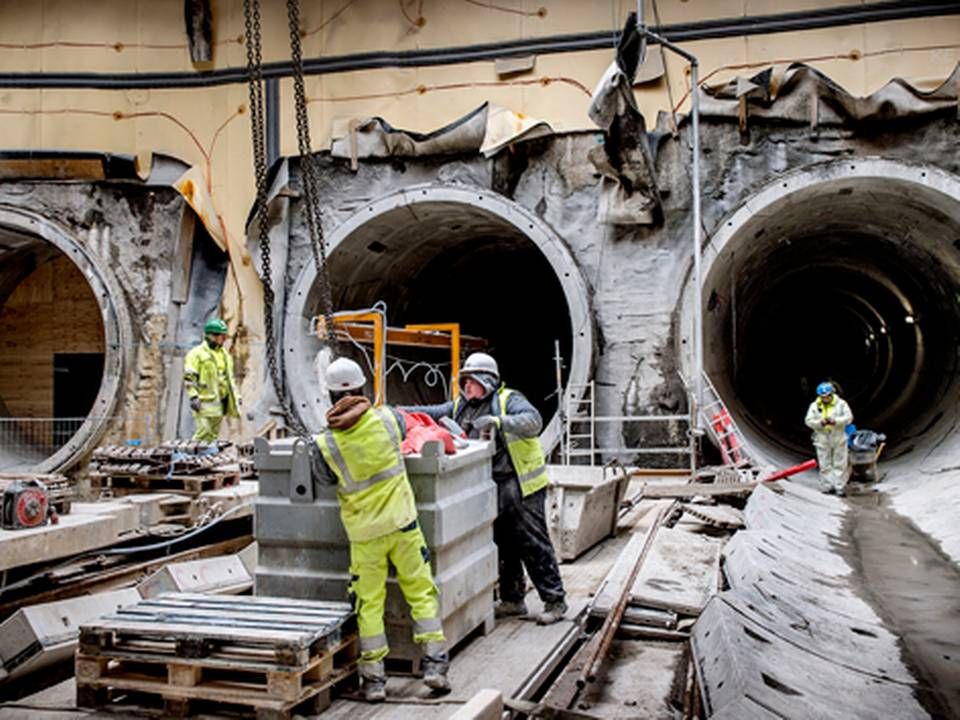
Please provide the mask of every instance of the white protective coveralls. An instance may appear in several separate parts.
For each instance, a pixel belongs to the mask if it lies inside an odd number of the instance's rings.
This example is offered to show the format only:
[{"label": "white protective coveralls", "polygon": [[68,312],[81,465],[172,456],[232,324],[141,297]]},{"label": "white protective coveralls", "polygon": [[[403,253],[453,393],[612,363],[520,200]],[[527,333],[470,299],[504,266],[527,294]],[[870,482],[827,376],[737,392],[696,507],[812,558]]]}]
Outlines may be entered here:
[{"label": "white protective coveralls", "polygon": [[823,398],[818,398],[810,405],[804,422],[813,432],[813,443],[816,450],[820,475],[820,488],[823,493],[832,492],[842,495],[849,475],[846,426],[853,421],[853,414],[845,400],[834,394],[829,403],[825,403]]}]

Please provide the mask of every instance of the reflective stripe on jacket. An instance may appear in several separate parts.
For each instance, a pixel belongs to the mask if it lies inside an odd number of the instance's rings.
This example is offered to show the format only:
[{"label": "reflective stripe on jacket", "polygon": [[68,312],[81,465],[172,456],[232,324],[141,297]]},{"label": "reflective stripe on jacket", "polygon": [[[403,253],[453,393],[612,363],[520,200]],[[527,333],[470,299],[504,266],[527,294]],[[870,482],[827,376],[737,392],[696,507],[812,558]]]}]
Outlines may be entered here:
[{"label": "reflective stripe on jacket", "polygon": [[[545,457],[538,436],[522,438],[507,431],[503,419],[507,414],[507,406],[508,400],[513,391],[502,385],[491,400],[491,413],[501,419],[501,434],[512,466],[518,478],[522,496],[526,497],[544,488],[549,484]],[[453,413],[456,418],[460,399],[459,395],[453,402]]]},{"label": "reflective stripe on jacket", "polygon": [[184,383],[189,397],[199,397],[202,404],[200,412],[201,416],[220,416],[239,417],[239,412],[232,356],[223,348],[213,349],[204,341],[190,350],[184,360]]},{"label": "reflective stripe on jacket", "polygon": [[337,479],[341,517],[349,539],[354,542],[375,539],[404,527],[415,521],[417,516],[414,498],[400,449],[401,433],[395,417],[389,409],[379,407],[368,409],[353,426],[344,430],[329,429],[316,437],[316,441],[324,460]]},{"label": "reflective stripe on jacket", "polygon": [[[805,419],[805,424],[813,431],[815,441],[818,437],[828,440],[836,438],[838,442],[840,437],[846,439],[846,426],[853,421],[853,414],[847,402],[835,395],[832,403],[826,405],[818,398],[812,402],[808,409]],[[821,425],[821,421],[825,419],[831,419],[835,422],[830,425]]]}]

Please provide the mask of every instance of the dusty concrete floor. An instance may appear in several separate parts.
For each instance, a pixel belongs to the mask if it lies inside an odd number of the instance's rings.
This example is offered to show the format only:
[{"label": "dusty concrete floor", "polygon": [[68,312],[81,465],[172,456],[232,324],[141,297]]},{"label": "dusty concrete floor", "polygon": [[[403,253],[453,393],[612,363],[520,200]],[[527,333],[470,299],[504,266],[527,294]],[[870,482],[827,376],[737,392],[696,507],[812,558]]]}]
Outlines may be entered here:
[{"label": "dusty concrete floor", "polygon": [[860,585],[861,594],[900,638],[906,664],[928,689],[917,697],[935,717],[960,718],[960,571],[930,538],[917,530],[913,524],[890,508],[890,504],[883,494],[874,492],[850,497],[851,511],[848,517],[848,529],[853,539],[850,559]]},{"label": "dusty concrete floor", "polygon": [[[862,487],[862,494],[848,497],[851,564],[856,568],[858,590],[894,632],[903,638],[904,659],[930,689],[923,701],[934,717],[960,718],[960,571],[938,544],[890,509],[886,495],[888,488],[897,494],[896,484]],[[423,720],[446,717],[481,688],[497,688],[509,697],[521,686],[531,670],[572,626],[571,620],[546,628],[518,620],[500,622],[489,636],[476,638],[454,658],[450,676],[455,690],[440,702],[431,701],[417,679],[392,678],[388,689],[392,699],[387,705],[371,706],[347,700],[337,701],[323,716],[332,718],[385,719],[419,717]],[[643,528],[652,516],[653,503],[640,505],[621,525],[621,533],[561,568],[571,601],[571,618],[583,608],[628,539],[630,527]],[[130,713],[78,711],[74,706],[74,682],[70,679],[20,701],[21,706],[0,706],[0,720],[96,717],[131,717]],[[614,673],[606,697],[598,700],[622,700],[620,687],[636,687],[635,676],[621,677]],[[657,707],[650,695],[626,699],[639,704],[619,706],[626,713]],[[815,475],[808,473],[793,481],[815,489]],[[540,606],[532,592],[527,598],[532,610]],[[643,684],[656,687],[652,674]],[[943,505],[943,513],[952,511],[951,503]],[[646,653],[648,661],[655,653]]]}]

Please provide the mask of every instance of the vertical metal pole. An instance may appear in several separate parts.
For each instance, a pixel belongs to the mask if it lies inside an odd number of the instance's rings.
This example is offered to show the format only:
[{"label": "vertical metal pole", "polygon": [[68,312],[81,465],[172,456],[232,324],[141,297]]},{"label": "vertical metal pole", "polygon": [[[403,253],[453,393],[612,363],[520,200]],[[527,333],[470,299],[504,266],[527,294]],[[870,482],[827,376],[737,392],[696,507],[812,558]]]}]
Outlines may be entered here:
[{"label": "vertical metal pole", "polygon": [[280,87],[278,78],[270,78],[265,81],[264,113],[265,117],[265,146],[266,164],[268,169],[275,163],[280,156]]},{"label": "vertical metal pole", "polygon": [[693,385],[695,414],[691,417],[693,434],[698,436],[701,432],[699,412],[703,404],[703,336],[701,254],[702,236],[700,172],[699,100],[698,85],[699,80],[698,63],[695,59],[691,61],[692,101],[692,133],[693,165],[692,176],[693,219],[694,228],[693,235],[694,289],[693,307],[694,313],[694,374]]},{"label": "vertical metal pole", "polygon": [[558,400],[558,414],[561,424],[561,432],[560,437],[561,447],[560,449],[561,457],[565,457],[565,435],[567,431],[565,414],[564,409],[564,396],[562,384],[562,358],[560,352],[559,340],[555,338],[555,352],[556,392]]}]

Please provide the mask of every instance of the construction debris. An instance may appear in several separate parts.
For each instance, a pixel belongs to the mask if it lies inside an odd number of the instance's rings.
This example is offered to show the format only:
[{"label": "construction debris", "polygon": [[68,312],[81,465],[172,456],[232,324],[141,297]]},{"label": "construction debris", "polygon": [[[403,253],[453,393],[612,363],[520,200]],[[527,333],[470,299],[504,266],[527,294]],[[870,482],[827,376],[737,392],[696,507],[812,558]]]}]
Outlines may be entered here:
[{"label": "construction debris", "polygon": [[0,624],[0,685],[4,685],[18,678],[65,660],[73,655],[76,648],[79,626],[97,617],[109,608],[117,608],[133,604],[140,600],[140,595],[132,588],[46,603],[37,604],[20,610]]},{"label": "construction debris", "polygon": [[170,593],[128,607],[82,626],[76,663],[77,706],[91,708],[109,707],[120,698],[143,699],[161,704],[165,712],[181,716],[199,708],[204,703],[216,703],[218,711],[232,705],[248,712],[255,710],[258,717],[290,718],[296,710],[307,716],[320,713],[330,705],[333,690],[355,686],[358,643],[351,605],[343,602],[323,602],[264,597],[242,598]]}]

